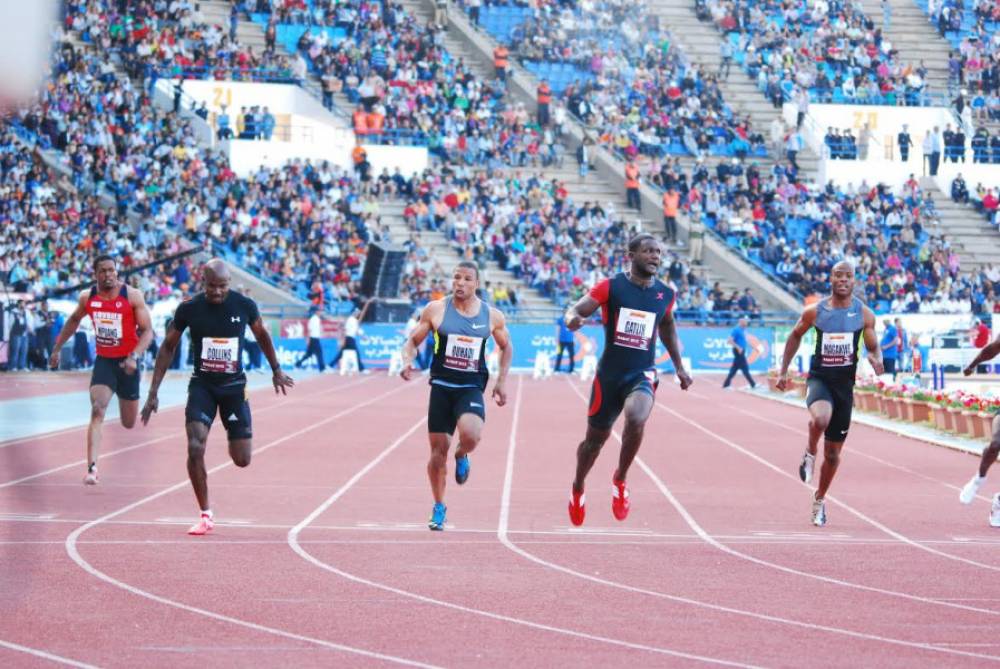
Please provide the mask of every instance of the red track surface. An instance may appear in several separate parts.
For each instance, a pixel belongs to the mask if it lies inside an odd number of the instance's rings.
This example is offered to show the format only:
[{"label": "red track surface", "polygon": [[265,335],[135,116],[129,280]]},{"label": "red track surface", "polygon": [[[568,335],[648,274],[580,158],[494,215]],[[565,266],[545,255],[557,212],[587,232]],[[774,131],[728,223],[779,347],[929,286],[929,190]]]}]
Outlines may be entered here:
[{"label": "red track surface", "polygon": [[[82,434],[66,434],[0,449],[0,556],[0,666],[41,666],[49,662],[31,651],[100,666],[377,666],[410,663],[444,666],[687,666],[709,662],[769,666],[982,666],[1000,661],[1000,644],[991,634],[1000,620],[998,536],[986,525],[987,495],[968,508],[958,505],[956,486],[968,479],[975,458],[855,424],[829,507],[830,525],[820,530],[809,525],[810,495],[794,474],[804,442],[805,411],[739,393],[722,393],[715,379],[701,376],[687,395],[665,383],[630,481],[634,509],[626,523],[615,522],[608,507],[618,444],[611,440],[588,481],[588,518],[583,530],[569,529],[565,509],[576,444],[583,433],[586,387],[576,381],[512,379],[508,408],[493,408],[466,487],[449,486],[449,531],[431,534],[423,525],[431,505],[426,481],[425,382],[406,384],[380,376],[349,379],[329,376],[303,382],[288,399],[255,393],[255,460],[246,471],[230,465],[219,428],[209,440],[210,485],[220,526],[205,539],[183,534],[196,509],[185,474],[183,430],[179,412],[164,413],[146,430],[108,429],[105,453],[130,448],[102,462],[102,486],[82,487]],[[57,470],[13,485],[4,484],[50,470]]]}]

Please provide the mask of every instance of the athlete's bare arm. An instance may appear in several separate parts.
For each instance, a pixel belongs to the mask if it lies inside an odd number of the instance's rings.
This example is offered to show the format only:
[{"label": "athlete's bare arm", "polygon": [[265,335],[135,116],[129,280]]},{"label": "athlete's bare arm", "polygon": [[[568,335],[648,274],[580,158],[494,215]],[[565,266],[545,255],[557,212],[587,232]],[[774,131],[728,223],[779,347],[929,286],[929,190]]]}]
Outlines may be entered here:
[{"label": "athlete's bare arm", "polygon": [[370,306],[375,302],[376,298],[373,297],[368,299],[362,308],[358,318],[359,323],[363,323],[366,314]]},{"label": "athlete's bare arm", "polygon": [[435,300],[426,305],[422,312],[418,323],[404,343],[401,355],[402,361],[401,377],[405,380],[409,381],[413,374],[412,363],[416,357],[420,346],[426,338],[443,318],[445,300]]},{"label": "athlete's bare arm", "polygon": [[182,333],[171,324],[167,329],[164,340],[160,347],[155,361],[153,374],[145,403],[140,414],[143,425],[147,425],[152,414],[158,411],[158,389],[172,360],[180,344]]},{"label": "athlete's bare arm", "polygon": [[983,363],[993,359],[1000,353],[1000,335],[994,341],[988,344],[980,350],[976,356],[963,371],[964,376],[969,376],[973,374],[978,366]]},{"label": "athlete's bare arm", "polygon": [[490,307],[490,319],[491,333],[497,346],[500,350],[499,365],[499,372],[492,393],[492,397],[498,406],[504,406],[508,400],[505,387],[507,377],[512,361],[513,349],[504,315],[497,309]]},{"label": "athlete's bare arm", "polygon": [[52,369],[58,368],[60,353],[62,347],[76,331],[80,323],[86,316],[86,303],[89,298],[89,290],[80,292],[77,306],[67,320],[55,341],[50,357],[49,364]]},{"label": "athlete's bare arm", "polygon": [[875,331],[876,319],[874,314],[870,308],[863,306],[864,324],[863,336],[865,345],[868,352],[868,359],[874,370],[877,376],[884,373],[884,369],[882,353]]},{"label": "athlete's bare arm", "polygon": [[127,287],[128,300],[133,309],[135,322],[139,336],[137,344],[131,353],[122,361],[121,365],[126,372],[130,374],[135,373],[137,366],[137,360],[142,357],[152,342],[153,332],[150,313],[144,299],[143,293],[137,289],[131,287]]},{"label": "athlete's bare arm", "polygon": [[685,390],[693,384],[693,379],[684,368],[677,337],[676,326],[672,310],[669,310],[663,317],[660,322],[658,329],[658,333],[660,338],[667,350],[675,369],[682,390]]},{"label": "athlete's bare arm", "polygon": [[588,294],[585,295],[573,305],[567,309],[565,316],[565,320],[567,328],[572,331],[578,330],[584,323],[601,305],[595,298]]},{"label": "athlete's bare arm", "polygon": [[272,380],[276,395],[279,391],[286,395],[288,389],[294,387],[294,380],[283,371],[277,358],[273,343],[270,334],[265,326],[262,318],[258,318],[255,322],[250,324],[250,328],[257,342],[270,365],[273,373]]},{"label": "athlete's bare arm", "polygon": [[817,305],[811,305],[804,310],[789,336],[785,345],[777,386],[779,390],[786,391],[788,380],[788,369],[801,344],[801,339],[810,328],[814,326],[817,312]]}]

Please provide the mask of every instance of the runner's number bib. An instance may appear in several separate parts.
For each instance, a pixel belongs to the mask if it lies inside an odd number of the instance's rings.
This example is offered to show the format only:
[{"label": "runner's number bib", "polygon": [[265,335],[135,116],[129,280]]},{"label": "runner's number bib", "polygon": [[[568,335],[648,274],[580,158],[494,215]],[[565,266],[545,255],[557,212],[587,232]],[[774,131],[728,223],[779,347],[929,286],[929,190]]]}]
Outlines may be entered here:
[{"label": "runner's number bib", "polygon": [[95,333],[97,345],[111,347],[119,346],[122,341],[123,337],[122,314],[114,312],[99,312],[94,314]]},{"label": "runner's number bib", "polygon": [[484,338],[463,335],[449,334],[447,339],[443,366],[448,369],[465,372],[475,372],[479,370],[480,355]]},{"label": "runner's number bib", "polygon": [[201,363],[201,370],[205,372],[220,373],[237,373],[239,366],[239,337],[223,338],[214,338],[206,337],[202,340]]},{"label": "runner's number bib", "polygon": [[619,312],[614,335],[614,345],[643,350],[648,350],[653,334],[655,322],[655,313],[622,307]]},{"label": "runner's number bib", "polygon": [[849,366],[853,364],[854,346],[854,335],[850,333],[824,332],[822,336],[821,349],[821,364],[826,367]]}]

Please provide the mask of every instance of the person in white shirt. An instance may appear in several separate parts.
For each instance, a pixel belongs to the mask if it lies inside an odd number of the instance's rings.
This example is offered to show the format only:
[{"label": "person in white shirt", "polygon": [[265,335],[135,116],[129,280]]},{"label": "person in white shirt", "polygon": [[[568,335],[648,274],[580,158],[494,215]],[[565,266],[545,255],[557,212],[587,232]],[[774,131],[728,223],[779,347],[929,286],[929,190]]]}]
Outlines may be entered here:
[{"label": "person in white shirt", "polygon": [[319,372],[325,371],[325,365],[320,340],[322,332],[322,321],[320,316],[318,307],[312,306],[309,311],[309,318],[307,324],[307,343],[305,352],[295,364],[295,368],[301,368],[303,363],[311,357],[315,357]]},{"label": "person in white shirt", "polygon": [[358,346],[357,340],[360,330],[360,324],[363,320],[369,307],[375,299],[371,297],[361,309],[355,309],[351,316],[344,322],[344,338],[341,346],[335,358],[331,363],[331,367],[336,368],[345,350],[351,350],[355,351],[358,362],[358,371],[364,373],[365,369],[362,360],[362,356]]}]

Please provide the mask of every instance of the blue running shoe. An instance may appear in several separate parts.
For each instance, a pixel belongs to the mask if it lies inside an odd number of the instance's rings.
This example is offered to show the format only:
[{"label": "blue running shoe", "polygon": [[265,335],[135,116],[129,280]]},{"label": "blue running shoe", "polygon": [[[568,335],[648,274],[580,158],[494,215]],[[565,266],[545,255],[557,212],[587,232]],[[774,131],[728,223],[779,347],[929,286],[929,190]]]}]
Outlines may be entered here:
[{"label": "blue running shoe", "polygon": [[461,485],[465,483],[468,479],[471,467],[469,457],[470,456],[466,455],[461,457],[456,457],[455,470],[455,477],[457,484]]},{"label": "blue running shoe", "polygon": [[443,531],[446,520],[446,515],[447,507],[442,503],[435,503],[428,524],[429,529],[435,531]]}]

